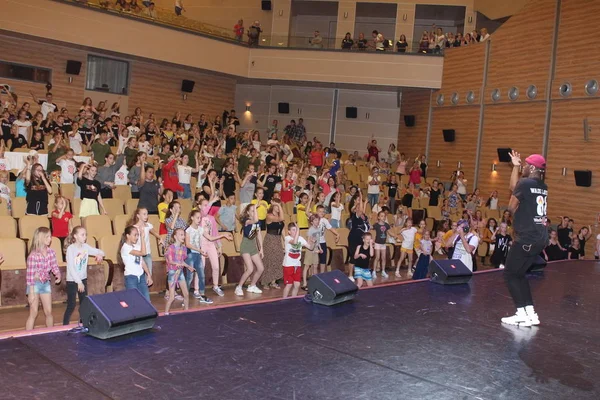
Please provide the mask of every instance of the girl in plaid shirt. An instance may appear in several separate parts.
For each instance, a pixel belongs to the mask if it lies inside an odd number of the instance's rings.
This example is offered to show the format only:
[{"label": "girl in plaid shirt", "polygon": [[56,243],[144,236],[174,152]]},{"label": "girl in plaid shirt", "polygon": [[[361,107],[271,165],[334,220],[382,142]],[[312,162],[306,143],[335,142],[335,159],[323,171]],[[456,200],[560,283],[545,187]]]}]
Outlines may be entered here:
[{"label": "girl in plaid shirt", "polygon": [[169,315],[169,310],[175,298],[175,290],[178,283],[184,298],[184,310],[187,310],[189,306],[189,293],[183,272],[183,268],[188,268],[191,272],[195,271],[192,267],[185,263],[187,256],[187,249],[184,244],[185,240],[185,233],[183,229],[178,228],[173,231],[170,245],[167,249],[165,255],[168,273],[169,295],[165,309],[165,315]]},{"label": "girl in plaid shirt", "polygon": [[26,279],[28,299],[30,307],[30,313],[26,323],[26,330],[33,330],[38,313],[39,301],[41,300],[46,320],[46,327],[53,327],[52,303],[51,298],[51,282],[50,273],[54,274],[55,278],[55,284],[59,284],[61,280],[61,274],[57,262],[56,253],[50,247],[52,239],[50,229],[43,227],[38,227],[34,233],[31,243],[31,247],[27,261]]}]

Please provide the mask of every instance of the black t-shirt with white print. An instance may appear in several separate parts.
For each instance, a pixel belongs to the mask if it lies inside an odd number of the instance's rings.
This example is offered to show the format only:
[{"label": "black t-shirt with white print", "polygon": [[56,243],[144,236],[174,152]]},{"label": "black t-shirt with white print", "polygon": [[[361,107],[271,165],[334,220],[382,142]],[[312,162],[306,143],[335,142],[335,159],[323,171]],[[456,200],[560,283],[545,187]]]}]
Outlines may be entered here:
[{"label": "black t-shirt with white print", "polygon": [[519,201],[519,205],[515,213],[513,220],[513,227],[516,241],[523,243],[527,243],[548,242],[548,233],[546,225],[547,209],[547,197],[548,193],[547,186],[542,180],[527,178],[521,178],[514,189],[513,194]]}]

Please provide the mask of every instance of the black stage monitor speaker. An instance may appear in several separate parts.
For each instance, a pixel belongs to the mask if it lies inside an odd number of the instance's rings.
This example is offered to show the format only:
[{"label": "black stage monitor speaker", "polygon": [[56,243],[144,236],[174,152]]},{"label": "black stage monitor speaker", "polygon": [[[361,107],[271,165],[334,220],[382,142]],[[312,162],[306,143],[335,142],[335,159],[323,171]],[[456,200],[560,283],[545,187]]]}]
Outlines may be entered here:
[{"label": "black stage monitor speaker", "polygon": [[358,291],[358,287],[350,280],[346,274],[339,270],[333,270],[333,271],[315,275],[310,278],[308,282],[308,292],[312,297],[312,302],[315,303],[330,306],[353,299]]},{"label": "black stage monitor speaker", "polygon": [[182,80],[181,91],[187,93],[192,93],[195,83],[195,81],[187,80]]},{"label": "black stage monitor speaker", "polygon": [[455,140],[455,130],[453,129],[447,129],[443,130],[444,141],[447,142],[454,142]]},{"label": "black stage monitor speaker", "polygon": [[261,9],[264,11],[271,11],[272,8],[272,4],[271,0],[262,0],[261,5]]},{"label": "black stage monitor speaker", "polygon": [[542,256],[538,255],[535,259],[531,267],[529,268],[528,272],[539,272],[543,271],[547,264],[547,262]]},{"label": "black stage monitor speaker", "polygon": [[499,162],[511,162],[511,158],[510,153],[512,150],[511,148],[497,148],[497,151]]},{"label": "black stage monitor speaker", "polygon": [[575,170],[574,173],[575,178],[576,186],[586,187],[590,187],[591,186],[592,176],[592,171],[590,170]]},{"label": "black stage monitor speaker", "polygon": [[79,75],[81,69],[82,63],[78,61],[71,60],[67,60],[66,73],[72,75]]},{"label": "black stage monitor speaker", "polygon": [[357,108],[355,107],[346,107],[346,118],[349,119],[356,119],[357,117]]},{"label": "black stage monitor speaker", "polygon": [[404,115],[404,120],[406,128],[407,127],[413,127],[415,124],[415,116],[413,115]]},{"label": "black stage monitor speaker", "polygon": [[284,103],[280,102],[279,104],[278,102],[278,113],[281,114],[289,114],[289,103]]},{"label": "black stage monitor speaker", "polygon": [[430,277],[432,282],[445,285],[452,284],[459,284],[468,283],[472,276],[472,272],[459,260],[447,260],[442,259],[431,261],[428,268]]},{"label": "black stage monitor speaker", "polygon": [[88,329],[88,334],[100,339],[107,339],[143,330],[152,328],[158,315],[157,311],[147,299],[136,289],[131,289],[123,291],[113,292],[98,295],[88,296],[83,302],[80,307],[80,314],[84,327]]}]

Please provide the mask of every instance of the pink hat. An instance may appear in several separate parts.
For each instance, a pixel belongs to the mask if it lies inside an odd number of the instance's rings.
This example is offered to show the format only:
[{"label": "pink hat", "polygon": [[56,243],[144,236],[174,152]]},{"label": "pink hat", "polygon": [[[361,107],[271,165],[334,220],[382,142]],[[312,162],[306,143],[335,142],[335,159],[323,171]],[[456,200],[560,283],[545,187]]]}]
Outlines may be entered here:
[{"label": "pink hat", "polygon": [[538,154],[533,154],[528,157],[524,160],[530,165],[534,165],[533,166],[539,169],[545,169],[546,167],[546,161],[544,157],[542,155]]}]

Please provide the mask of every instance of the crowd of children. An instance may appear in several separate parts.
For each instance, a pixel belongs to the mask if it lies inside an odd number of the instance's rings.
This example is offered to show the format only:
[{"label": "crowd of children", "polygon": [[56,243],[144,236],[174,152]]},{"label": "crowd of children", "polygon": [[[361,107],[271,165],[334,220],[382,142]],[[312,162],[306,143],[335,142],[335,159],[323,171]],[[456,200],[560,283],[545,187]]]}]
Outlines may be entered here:
[{"label": "crowd of children", "polygon": [[[118,261],[124,266],[126,288],[136,288],[148,298],[152,279],[151,237],[157,238],[167,261],[167,313],[178,299],[188,308],[190,292],[201,303],[213,303],[207,295],[204,268],[210,262],[213,292],[218,296],[225,295],[219,281],[222,241],[233,241],[233,232],[241,232],[239,250],[246,269],[233,293],[242,297],[245,292],[259,294],[266,290],[276,290],[283,279],[284,297],[306,288],[309,275],[325,271],[331,259],[330,248],[347,246],[346,271],[360,285],[389,277],[387,269],[395,267],[395,277],[402,278],[401,270],[406,267],[406,278],[421,279],[426,277],[431,257],[459,257],[471,270],[488,261],[496,268],[502,268],[511,242],[511,218],[494,191],[485,199],[477,188],[470,192],[464,171],[457,171],[445,182],[429,178],[426,157],[409,158],[392,144],[385,154],[371,138],[364,154],[339,152],[333,142],[326,146],[315,138],[307,140],[305,127],[292,124],[279,131],[276,121],[269,127],[267,143],[262,142],[258,130],[240,131],[234,109],[210,120],[203,114],[196,123],[190,115],[160,121],[137,108],[132,115],[121,118],[119,104],[99,103],[95,108],[88,97],[72,120],[67,109],[59,110],[48,93],[45,100],[39,100],[41,111],[31,116],[27,102],[17,111],[16,102],[7,101],[3,120],[10,131],[3,131],[0,165],[6,165],[3,153],[14,136],[11,121],[32,120],[30,128],[19,130],[19,135],[34,135],[39,132],[49,147],[46,171],[33,153],[25,157],[23,170],[16,174],[16,195],[26,195],[28,214],[49,215],[53,230],[36,232],[28,260],[28,288],[32,313],[26,327],[31,329],[38,300],[42,302],[50,325],[49,273],[60,277],[48,240],[50,234],[63,242],[67,256],[68,308],[63,322],[68,324],[78,293],[81,301],[86,292],[87,255],[102,257],[102,252],[85,245],[85,229],[73,226],[68,200],[55,192],[54,210],[48,210],[48,195],[53,193],[51,182],[76,184],[75,197],[82,198],[79,217],[105,213],[102,199],[112,197],[116,186],[127,185],[139,204],[123,232]],[[565,217],[542,254],[548,260],[585,257],[585,242],[591,238],[591,227],[584,227],[575,235],[572,221]],[[0,170],[0,200],[10,204],[9,174]],[[438,208],[440,216],[426,223],[426,213],[412,209],[416,199],[423,208]],[[194,201],[191,215],[182,215],[181,199]],[[91,163],[76,163],[73,156],[88,151]],[[161,226],[155,227],[147,221],[150,214],[158,214]],[[397,263],[390,259],[395,245],[400,250]]]}]

